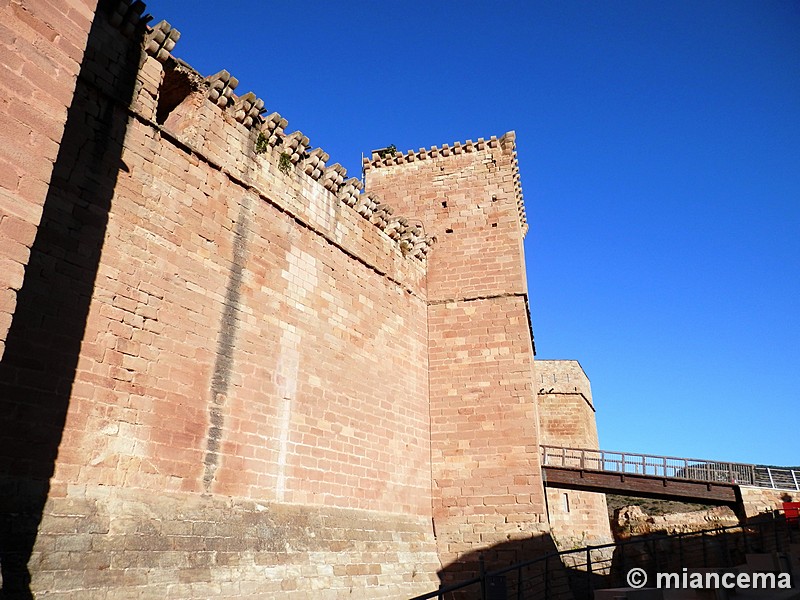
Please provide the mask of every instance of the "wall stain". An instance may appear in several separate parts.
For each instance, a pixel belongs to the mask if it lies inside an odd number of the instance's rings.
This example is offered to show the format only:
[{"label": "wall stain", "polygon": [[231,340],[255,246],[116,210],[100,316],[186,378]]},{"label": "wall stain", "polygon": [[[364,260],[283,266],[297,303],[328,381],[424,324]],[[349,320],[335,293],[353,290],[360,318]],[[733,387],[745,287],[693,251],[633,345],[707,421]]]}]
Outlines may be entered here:
[{"label": "wall stain", "polygon": [[248,228],[247,223],[247,216],[250,211],[250,198],[245,195],[239,209],[234,229],[233,250],[232,262],[229,270],[224,303],[216,349],[210,388],[209,421],[204,462],[203,486],[205,491],[209,491],[219,465],[220,451],[224,422],[223,411],[229,390],[234,358],[235,345],[239,324],[241,289],[245,267]]}]

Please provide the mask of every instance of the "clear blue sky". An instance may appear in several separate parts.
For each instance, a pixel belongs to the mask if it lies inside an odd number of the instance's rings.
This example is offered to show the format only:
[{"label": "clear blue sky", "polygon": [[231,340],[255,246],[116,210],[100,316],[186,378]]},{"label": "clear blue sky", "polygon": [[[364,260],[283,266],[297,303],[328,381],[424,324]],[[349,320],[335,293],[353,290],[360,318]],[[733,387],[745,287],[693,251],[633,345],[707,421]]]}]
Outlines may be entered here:
[{"label": "clear blue sky", "polygon": [[800,464],[800,54],[800,1],[621,1],[581,2],[462,1],[229,2],[150,0],[147,11],[183,32],[174,53],[206,76],[226,68],[241,81],[236,93],[254,92],[289,121],[288,131],[300,130],[358,177],[362,152],[393,144],[403,151],[516,131],[523,188],[531,227],[525,245],[538,358],[578,358],[592,381],[601,445],[613,449],[774,464]]}]

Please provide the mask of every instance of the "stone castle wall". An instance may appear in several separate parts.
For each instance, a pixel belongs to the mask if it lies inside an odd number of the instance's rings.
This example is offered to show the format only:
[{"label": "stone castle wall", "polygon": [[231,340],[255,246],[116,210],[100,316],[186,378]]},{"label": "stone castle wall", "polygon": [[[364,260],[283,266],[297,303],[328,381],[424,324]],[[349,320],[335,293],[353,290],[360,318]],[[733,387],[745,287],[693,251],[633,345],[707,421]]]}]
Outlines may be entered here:
[{"label": "stone castle wall", "polygon": [[[254,95],[235,96],[227,72],[206,79],[169,56],[176,33],[163,23],[147,32],[143,51],[135,4],[102,3],[92,21],[92,6],[49,10],[48,2],[7,3],[8,30],[26,32],[59,61],[61,56],[40,39],[52,11],[54,32],[74,13],[85,30],[74,34],[76,48],[88,42],[85,57],[63,58],[69,69],[50,90],[61,104],[62,128],[46,122],[25,137],[51,152],[16,179],[4,180],[2,230],[13,239],[3,257],[18,266],[4,272],[9,290],[19,290],[20,301],[9,327],[1,371],[3,387],[2,560],[4,590],[43,592],[54,598],[146,597],[226,597],[403,597],[435,587],[438,562],[431,523],[425,264],[427,241],[406,230],[392,237],[341,168],[324,166],[327,157],[299,133],[285,134],[279,115],[262,122]],[[28,175],[42,184],[25,186]]]},{"label": "stone castle wall", "polygon": [[[579,363],[573,360],[537,360],[535,364],[537,399],[539,410],[540,444],[587,449],[599,449],[598,437],[590,383]],[[547,488],[547,510],[553,536],[561,549],[613,543],[605,495],[582,491]]]},{"label": "stone castle wall", "polygon": [[[588,380],[570,363],[543,365],[566,388],[545,392],[535,363],[522,242],[527,230],[513,134],[403,154],[377,153],[365,161],[366,188],[302,135],[251,93],[236,95],[237,79],[225,71],[206,77],[171,55],[180,34],[167,23],[148,24],[142,3],[126,0],[0,1],[4,103],[0,104],[0,510],[0,559],[3,593],[57,598],[404,598],[473,571],[480,551],[491,567],[555,550],[548,529],[569,526],[542,485],[539,444],[597,444]],[[592,516],[601,507],[591,494],[576,494],[571,518]]]},{"label": "stone castle wall", "polygon": [[41,215],[65,125],[67,110],[71,102],[92,18],[96,0],[66,0],[60,3],[3,2],[0,6],[0,48],[0,82],[4,100],[0,107],[1,126],[0,131],[0,357],[5,347],[5,341],[16,306],[17,293],[22,285],[25,270]]},{"label": "stone castle wall", "polygon": [[[487,564],[525,558],[533,551],[527,544],[541,537],[547,526],[538,450],[537,413],[533,383],[533,340],[529,322],[522,241],[526,227],[519,188],[513,131],[500,138],[386,156],[376,153],[365,161],[365,189],[377,193],[400,212],[426,225],[426,234],[436,237],[436,245],[428,260],[428,311],[433,503],[433,514],[440,557],[455,570],[472,570],[477,552],[504,544],[503,558],[486,553]],[[535,551],[549,548],[543,542]]]}]

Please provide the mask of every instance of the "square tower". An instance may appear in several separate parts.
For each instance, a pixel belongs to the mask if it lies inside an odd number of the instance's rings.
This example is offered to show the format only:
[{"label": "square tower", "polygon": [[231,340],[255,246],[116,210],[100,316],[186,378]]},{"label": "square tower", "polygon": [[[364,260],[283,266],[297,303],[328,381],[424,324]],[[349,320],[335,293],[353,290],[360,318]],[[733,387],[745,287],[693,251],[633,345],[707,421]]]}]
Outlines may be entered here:
[{"label": "square tower", "polygon": [[496,559],[505,563],[522,558],[526,545],[512,541],[535,540],[548,529],[538,447],[538,416],[533,372],[534,348],[529,316],[523,245],[526,229],[513,131],[500,137],[404,154],[379,151],[364,161],[366,191],[375,194],[437,238],[428,258],[428,324],[433,496],[433,516],[440,556],[444,565],[468,565],[477,552],[492,548]]}]

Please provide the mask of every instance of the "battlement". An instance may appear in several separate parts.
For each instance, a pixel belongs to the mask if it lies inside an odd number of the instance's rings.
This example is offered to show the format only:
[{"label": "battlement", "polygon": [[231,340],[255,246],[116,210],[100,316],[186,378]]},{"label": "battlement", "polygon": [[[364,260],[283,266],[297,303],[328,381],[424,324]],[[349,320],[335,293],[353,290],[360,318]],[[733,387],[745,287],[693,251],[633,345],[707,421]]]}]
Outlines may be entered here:
[{"label": "battlement", "polygon": [[540,359],[535,361],[534,366],[538,395],[569,394],[579,394],[583,396],[588,404],[592,406],[592,399],[590,382],[579,362],[575,360],[544,360]]},{"label": "battlement", "polygon": [[371,157],[363,159],[363,168],[365,172],[374,169],[407,165],[419,161],[459,156],[463,154],[476,153],[499,148],[504,154],[510,154],[513,159],[512,164],[515,196],[520,224],[524,236],[528,230],[528,226],[522,191],[516,148],[516,136],[514,131],[510,131],[500,137],[492,136],[488,139],[478,138],[477,143],[467,139],[464,143],[457,141],[453,143],[452,147],[448,144],[443,144],[440,149],[435,145],[429,148],[421,148],[417,151],[408,150],[405,154],[388,148],[371,151]]},{"label": "battlement", "polygon": [[[263,161],[271,163],[264,169],[306,178],[322,188],[319,192],[330,194],[384,234],[398,247],[403,256],[424,260],[434,241],[434,237],[427,235],[422,224],[410,224],[408,219],[394,213],[394,209],[374,194],[365,194],[359,178],[347,178],[346,168],[337,163],[327,166],[330,156],[322,148],[312,148],[309,138],[300,131],[287,132],[288,121],[276,112],[268,114],[263,100],[250,91],[238,97],[235,93],[239,80],[226,70],[204,77],[183,61],[174,57],[172,53],[181,33],[164,20],[151,27],[147,23],[152,17],[142,14],[144,7],[143,3],[120,0],[111,11],[110,22],[129,38],[139,28],[144,28],[143,51],[163,66],[164,74],[163,83],[154,82],[157,108],[154,118],[160,125],[168,122],[168,115],[192,95],[203,95],[207,102],[221,109],[223,118],[247,130],[253,137],[253,153]],[[160,98],[166,92],[167,98]]]},{"label": "battlement", "polygon": [[[182,35],[169,22],[154,22],[140,0],[19,0],[0,7],[9,36],[0,41],[2,78],[10,100],[0,107],[0,158],[7,172],[0,179],[0,292],[0,372],[5,410],[0,411],[0,480],[9,493],[0,521],[16,535],[3,561],[3,588],[67,596],[124,593],[145,598],[312,596],[325,588],[331,597],[412,597],[469,570],[476,553],[496,548],[485,562],[490,570],[522,558],[529,550],[515,542],[545,535],[549,527],[538,444],[563,439],[595,448],[592,413],[569,369],[565,393],[536,380],[524,253],[525,220],[514,133],[398,155],[394,148],[377,151],[364,166],[363,179],[352,176],[255,93],[244,92],[231,70],[203,75],[173,54]],[[78,565],[73,554],[52,548],[86,548]]]}]

